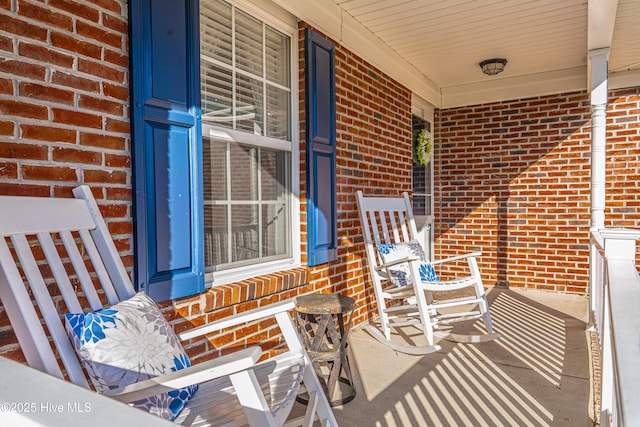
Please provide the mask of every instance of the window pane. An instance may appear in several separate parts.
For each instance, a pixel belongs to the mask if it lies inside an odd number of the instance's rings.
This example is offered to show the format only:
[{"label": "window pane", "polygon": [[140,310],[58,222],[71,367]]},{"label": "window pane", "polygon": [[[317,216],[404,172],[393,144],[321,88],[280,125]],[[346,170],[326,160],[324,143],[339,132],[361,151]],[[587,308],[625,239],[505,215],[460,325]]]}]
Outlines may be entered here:
[{"label": "window pane", "polygon": [[229,144],[230,150],[230,162],[231,168],[229,172],[231,185],[231,200],[242,201],[254,201],[258,200],[258,184],[257,159],[258,149],[254,147],[233,143]]},{"label": "window pane", "polygon": [[286,87],[290,86],[290,80],[289,76],[290,64],[289,38],[269,27],[266,27],[266,46],[265,44],[266,76],[267,80]]},{"label": "window pane", "polygon": [[240,10],[236,9],[236,52],[236,66],[242,70],[253,74],[259,77],[263,77],[263,26],[261,22],[251,17]]},{"label": "window pane", "polygon": [[237,73],[236,82],[236,129],[243,130],[256,135],[263,135],[263,86],[261,81]]},{"label": "window pane", "polygon": [[232,12],[231,7],[228,3],[221,1],[201,0],[200,4],[201,22],[200,27],[201,55],[230,65],[232,64]]},{"label": "window pane", "polygon": [[426,215],[426,198],[425,196],[421,196],[414,193],[413,195],[412,202],[412,206],[414,215]]},{"label": "window pane", "polygon": [[284,203],[264,205],[262,212],[262,244],[263,256],[273,256],[286,254],[287,250],[287,243],[289,239],[289,227],[287,227],[286,204]]},{"label": "window pane", "polygon": [[232,262],[236,262],[241,261],[258,258],[259,257],[258,232],[258,210],[256,205],[240,205],[236,206],[232,206],[231,212],[232,224]]},{"label": "window pane", "polygon": [[226,149],[226,143],[217,141],[204,135],[203,140],[203,166],[204,198],[205,201],[218,201],[227,199]]},{"label": "window pane", "polygon": [[204,62],[201,64],[202,104],[202,114],[203,120],[221,126],[233,128],[232,105],[232,75],[230,70],[226,70],[218,66]]},{"label": "window pane", "polygon": [[290,94],[289,92],[273,86],[267,85],[267,136],[284,140],[289,140],[290,138],[289,126]]},{"label": "window pane", "polygon": [[225,264],[229,262],[228,254],[229,246],[229,239],[227,229],[227,206],[214,206],[205,204],[204,212],[205,230],[205,265],[208,267],[216,265]]},{"label": "window pane", "polygon": [[260,159],[261,171],[261,199],[265,201],[274,201],[283,196],[288,186],[287,177],[288,171],[287,164],[289,156],[283,152],[278,152],[273,150],[261,149]]},{"label": "window pane", "polygon": [[413,164],[413,193],[425,194],[427,190],[426,185],[426,180],[427,170],[425,166]]}]

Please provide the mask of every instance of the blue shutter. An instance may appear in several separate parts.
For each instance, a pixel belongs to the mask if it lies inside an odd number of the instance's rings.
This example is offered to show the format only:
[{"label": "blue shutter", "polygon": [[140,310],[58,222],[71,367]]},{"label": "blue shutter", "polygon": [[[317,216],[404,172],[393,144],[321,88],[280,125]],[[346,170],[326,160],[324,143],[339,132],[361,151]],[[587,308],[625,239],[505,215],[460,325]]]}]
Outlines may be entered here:
[{"label": "blue shutter", "polygon": [[305,30],[306,93],[306,149],[307,197],[308,266],[314,266],[337,259],[336,183],[335,176],[336,137],[335,126],[335,48],[331,42],[310,29]]},{"label": "blue shutter", "polygon": [[204,291],[204,263],[200,117],[199,84],[199,20],[197,0],[131,0],[129,13],[131,45],[131,79],[132,153],[134,172],[134,187],[136,278],[137,286],[158,301],[176,298]]}]

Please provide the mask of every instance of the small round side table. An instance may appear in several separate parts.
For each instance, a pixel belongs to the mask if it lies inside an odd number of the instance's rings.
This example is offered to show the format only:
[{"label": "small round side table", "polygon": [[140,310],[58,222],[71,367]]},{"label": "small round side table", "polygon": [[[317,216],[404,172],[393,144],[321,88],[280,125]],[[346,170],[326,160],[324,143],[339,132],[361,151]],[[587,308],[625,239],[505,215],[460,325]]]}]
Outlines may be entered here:
[{"label": "small round side table", "polygon": [[[347,340],[355,302],[353,298],[337,294],[312,294],[298,297],[296,306],[294,310],[297,326],[314,368],[331,406],[338,406],[349,402],[355,398],[356,392],[350,367],[348,355],[348,344]],[[304,398],[298,397],[299,402],[307,403]],[[349,317],[345,325],[345,317]]]}]

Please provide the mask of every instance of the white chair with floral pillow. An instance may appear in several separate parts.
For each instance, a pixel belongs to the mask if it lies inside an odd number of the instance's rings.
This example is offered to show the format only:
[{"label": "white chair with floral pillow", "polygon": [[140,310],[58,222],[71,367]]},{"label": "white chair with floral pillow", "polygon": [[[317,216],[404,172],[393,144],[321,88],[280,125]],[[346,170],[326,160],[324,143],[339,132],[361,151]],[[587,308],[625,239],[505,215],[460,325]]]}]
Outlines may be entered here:
[{"label": "white chair with floral pillow", "polygon": [[[436,336],[459,342],[478,342],[499,338],[493,332],[490,312],[476,258],[481,254],[476,252],[436,261],[428,260],[420,243],[408,194],[404,193],[401,197],[365,197],[362,191],[357,191],[357,198],[368,264],[377,303],[382,332],[372,327],[365,327],[373,336],[396,349],[407,353],[424,354],[439,350],[439,346],[433,342]],[[414,325],[422,331],[427,341],[427,346],[406,345],[391,341],[391,329]],[[483,318],[486,332],[466,335],[443,330],[442,326],[462,321]],[[440,280],[434,268],[440,265],[465,260],[469,271],[465,275],[448,281]],[[464,296],[460,296],[464,289],[468,289]]]},{"label": "white chair with floral pillow", "polygon": [[[324,426],[337,426],[336,420],[297,332],[290,313],[295,306],[295,299],[280,302],[191,329],[176,335],[156,304],[145,293],[136,293],[89,188],[82,186],[74,189],[75,199],[1,196],[0,204],[0,297],[27,362],[31,367],[106,395],[182,425],[214,426],[221,425],[280,426],[286,422],[291,425],[312,425],[316,419]],[[262,354],[260,347],[252,347],[192,366],[180,342],[274,317],[287,346],[279,355],[257,363]],[[298,394],[305,388],[310,402],[304,415],[287,421]]]}]

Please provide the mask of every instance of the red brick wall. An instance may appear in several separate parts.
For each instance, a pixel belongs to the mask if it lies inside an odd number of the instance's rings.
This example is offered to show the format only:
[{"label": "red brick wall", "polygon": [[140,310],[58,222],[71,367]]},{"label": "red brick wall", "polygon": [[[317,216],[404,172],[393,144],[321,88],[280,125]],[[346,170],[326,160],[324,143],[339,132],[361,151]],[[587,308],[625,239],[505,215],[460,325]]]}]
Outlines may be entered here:
[{"label": "red brick wall", "polygon": [[640,87],[617,90],[609,92],[609,105],[607,109],[607,175],[605,221],[605,225],[609,227],[619,227],[640,228]]},{"label": "red brick wall", "polygon": [[[70,197],[73,186],[86,182],[91,186],[127,266],[133,267],[132,244],[131,185],[126,2],[104,0],[100,2],[51,0],[47,8],[27,1],[7,2],[0,1],[0,194],[7,194]],[[336,47],[338,215],[339,240],[338,261],[311,269],[305,267],[216,287],[202,294],[162,304],[165,313],[179,331],[201,323],[309,292],[339,292],[357,298],[356,322],[367,318],[374,297],[362,274],[366,270],[354,191],[361,189],[368,193],[397,193],[410,190],[411,179],[410,148],[410,92],[341,46]],[[264,347],[268,348],[279,344],[275,333],[268,323],[239,328],[211,339],[190,343],[186,349],[193,358],[207,358],[234,347],[270,340]],[[0,354],[20,360],[22,356],[4,311],[0,304]],[[300,143],[302,242],[306,241],[304,141]],[[299,46],[300,68],[300,129],[304,129],[304,41],[301,37]]]},{"label": "red brick wall", "polygon": [[[128,80],[128,43],[127,2],[112,0],[89,1],[51,0],[45,3],[22,0],[9,1],[0,0],[0,194],[72,197],[71,189],[81,183],[90,185],[127,266],[132,269],[131,174]],[[0,304],[0,353],[21,360],[21,355],[3,309]]]},{"label": "red brick wall", "polygon": [[[590,205],[590,106],[587,93],[573,93],[444,110],[438,111],[436,121],[436,256],[444,257],[480,249],[483,254],[480,265],[486,285],[512,286],[584,294],[588,292]],[[638,127],[639,97],[636,89],[611,92],[607,126],[607,226],[640,226],[638,179],[640,166]]]}]

